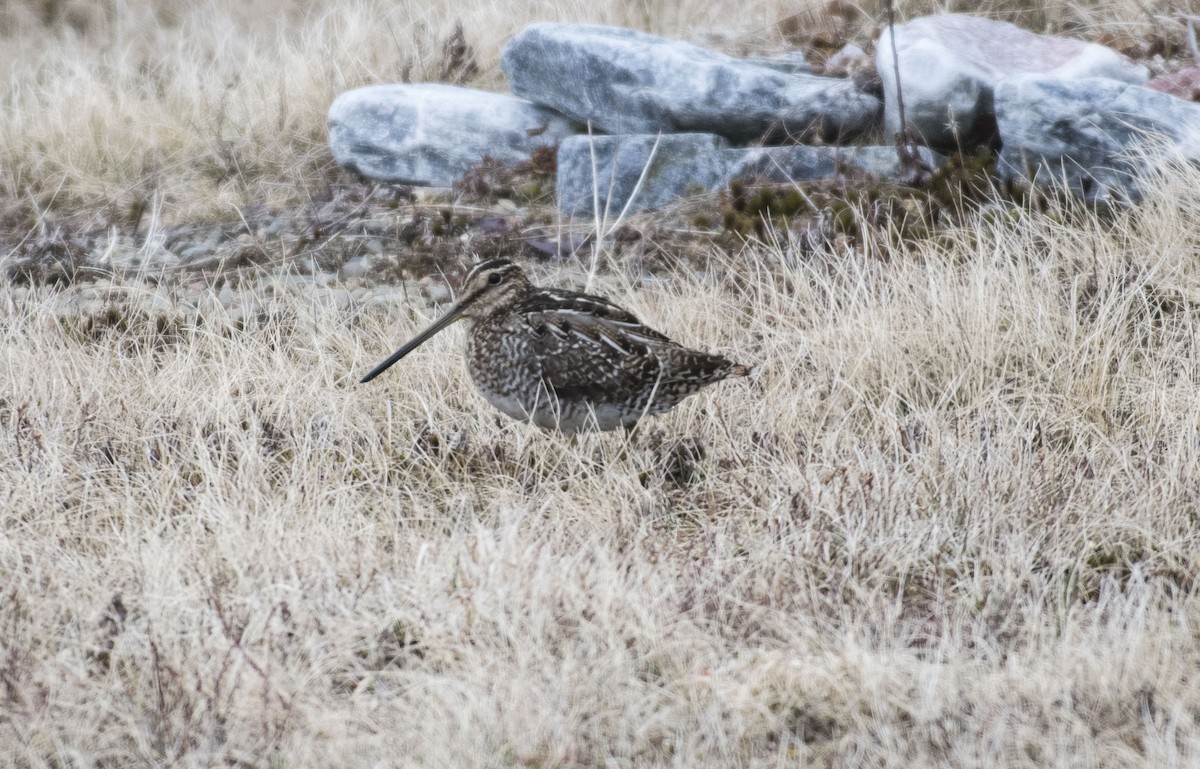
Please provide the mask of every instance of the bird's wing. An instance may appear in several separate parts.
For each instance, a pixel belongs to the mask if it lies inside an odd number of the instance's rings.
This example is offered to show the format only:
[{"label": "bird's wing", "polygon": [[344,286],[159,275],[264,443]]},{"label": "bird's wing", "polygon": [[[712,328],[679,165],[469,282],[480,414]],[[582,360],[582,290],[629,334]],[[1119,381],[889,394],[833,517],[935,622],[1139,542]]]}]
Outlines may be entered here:
[{"label": "bird's wing", "polygon": [[625,396],[655,382],[663,368],[658,352],[677,345],[664,335],[643,325],[633,314],[603,298],[569,291],[554,290],[542,292],[537,301],[518,309],[522,330],[536,339],[536,346],[540,353],[542,379],[561,397],[602,401]]},{"label": "bird's wing", "polygon": [[528,305],[517,308],[520,313],[547,313],[558,315],[565,319],[572,317],[585,318],[603,325],[611,326],[615,332],[628,333],[644,337],[655,342],[673,344],[670,339],[661,333],[645,326],[633,314],[605,298],[593,295],[558,289],[543,289]]}]

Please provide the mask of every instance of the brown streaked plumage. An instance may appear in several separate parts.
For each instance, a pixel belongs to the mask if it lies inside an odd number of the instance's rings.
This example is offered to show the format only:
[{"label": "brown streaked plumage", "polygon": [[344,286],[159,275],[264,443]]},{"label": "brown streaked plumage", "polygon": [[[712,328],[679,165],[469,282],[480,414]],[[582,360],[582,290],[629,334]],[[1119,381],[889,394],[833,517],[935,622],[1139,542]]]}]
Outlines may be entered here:
[{"label": "brown streaked plumage", "polygon": [[479,393],[509,417],[566,433],[633,426],[643,415],[665,412],[709,384],[750,373],[749,369],[720,356],[688,349],[640,323],[636,317],[603,297],[533,285],[519,266],[503,258],[477,263],[466,277],[459,301],[445,314],[364,377],[367,383],[448,325],[463,317],[469,320],[465,362]]}]

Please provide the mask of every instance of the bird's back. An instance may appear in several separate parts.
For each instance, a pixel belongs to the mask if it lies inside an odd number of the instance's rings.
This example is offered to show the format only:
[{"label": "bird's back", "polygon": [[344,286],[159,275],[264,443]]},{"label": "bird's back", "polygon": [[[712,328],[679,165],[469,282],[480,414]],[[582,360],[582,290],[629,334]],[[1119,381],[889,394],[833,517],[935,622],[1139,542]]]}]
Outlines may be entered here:
[{"label": "bird's back", "polygon": [[481,394],[501,410],[517,419],[530,419],[541,426],[571,432],[589,427],[593,419],[601,430],[632,425],[643,415],[664,412],[705,386],[729,377],[746,375],[749,370],[721,356],[688,349],[641,323],[633,314],[601,297],[555,289],[539,289],[515,304],[475,320],[468,335],[468,368]]}]

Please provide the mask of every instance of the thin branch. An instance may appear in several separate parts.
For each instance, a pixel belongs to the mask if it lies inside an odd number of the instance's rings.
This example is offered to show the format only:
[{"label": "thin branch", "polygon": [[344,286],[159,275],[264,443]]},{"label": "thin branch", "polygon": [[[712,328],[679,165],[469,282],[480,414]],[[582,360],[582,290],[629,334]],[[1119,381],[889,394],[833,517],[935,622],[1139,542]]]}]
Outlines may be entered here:
[{"label": "thin branch", "polygon": [[899,129],[894,138],[899,163],[898,180],[903,185],[915,187],[925,185],[932,177],[932,168],[923,160],[916,143],[909,132],[903,100],[895,26],[894,0],[887,0],[888,29],[887,33],[890,37],[898,114],[899,118]]}]

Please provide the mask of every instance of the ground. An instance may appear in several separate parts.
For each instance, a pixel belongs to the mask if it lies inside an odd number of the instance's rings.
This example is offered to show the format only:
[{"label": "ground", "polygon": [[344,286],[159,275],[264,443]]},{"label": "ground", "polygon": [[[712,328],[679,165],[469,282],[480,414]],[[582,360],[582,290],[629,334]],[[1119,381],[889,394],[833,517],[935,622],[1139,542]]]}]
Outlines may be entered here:
[{"label": "ground", "polygon": [[[294,4],[267,21],[249,4],[131,6],[60,3],[0,6],[10,58],[0,139],[4,191],[0,318],[0,766],[911,767],[1200,766],[1200,370],[1200,171],[1168,166],[1138,209],[1091,212],[1062,201],[1002,199],[946,215],[947,201],[874,190],[790,218],[785,200],[739,189],[653,217],[572,225],[556,220],[535,167],[514,181],[484,168],[474,187],[436,194],[369,186],[338,172],[322,143],[322,112],[338,89],[379,80],[452,79],[497,86],[496,54],[506,34],[547,13],[540,4],[469,4],[457,13],[369,3]],[[436,313],[473,257],[515,253],[538,282],[602,292],[677,340],[751,364],[753,376],[714,386],[632,433],[564,438],[506,420],[474,393],[461,362],[462,330],[445,332],[366,387],[357,379]],[[630,24],[734,50],[806,44],[788,6],[672,5],[561,7],[554,17]],[[1078,36],[1183,42],[1170,10],[1106,5],[995,6],[995,15]],[[880,7],[852,23],[815,5],[809,14],[836,33],[879,21]],[[454,32],[459,19],[478,66],[468,68]]]}]

